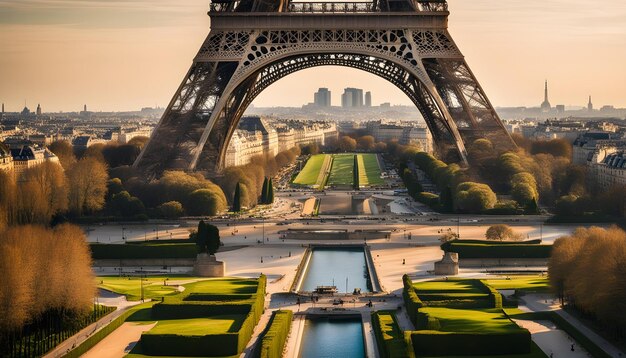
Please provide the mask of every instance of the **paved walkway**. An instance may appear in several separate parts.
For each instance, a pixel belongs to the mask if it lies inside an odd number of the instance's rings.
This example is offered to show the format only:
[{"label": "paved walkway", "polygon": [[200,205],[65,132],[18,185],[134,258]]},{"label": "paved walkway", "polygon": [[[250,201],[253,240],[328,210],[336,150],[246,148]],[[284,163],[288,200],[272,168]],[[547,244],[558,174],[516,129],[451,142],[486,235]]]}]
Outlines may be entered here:
[{"label": "paved walkway", "polygon": [[609,355],[615,358],[626,356],[624,352],[589,328],[577,319],[562,309],[560,307],[556,302],[551,295],[543,294],[528,294],[521,299],[525,302],[527,308],[531,311],[537,312],[542,311],[553,311],[571,324],[583,334],[591,340]]}]

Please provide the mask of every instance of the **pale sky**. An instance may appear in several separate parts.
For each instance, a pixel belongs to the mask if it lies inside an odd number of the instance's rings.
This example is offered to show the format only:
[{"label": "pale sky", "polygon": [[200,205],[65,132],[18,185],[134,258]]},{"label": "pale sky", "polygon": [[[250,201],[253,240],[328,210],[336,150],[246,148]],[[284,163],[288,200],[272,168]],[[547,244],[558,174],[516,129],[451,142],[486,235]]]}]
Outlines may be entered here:
[{"label": "pale sky", "polygon": [[[4,102],[8,111],[20,111],[26,101],[32,111],[40,102],[45,111],[79,111],[86,102],[90,110],[134,110],[147,106],[166,106],[180,83],[209,28],[206,0],[0,0],[0,102]],[[450,32],[495,106],[537,106],[543,99],[543,81],[548,78],[550,85],[551,104],[585,105],[590,94],[596,107],[608,104],[626,108],[626,0],[589,1],[585,0],[450,0]],[[411,104],[408,98],[393,86],[374,76],[357,70],[333,67],[320,67],[295,73],[274,84],[256,99],[255,106],[299,106],[312,100],[313,92],[319,87],[329,87],[333,92],[333,103],[338,104],[343,87],[359,87],[373,92],[373,103]]]}]

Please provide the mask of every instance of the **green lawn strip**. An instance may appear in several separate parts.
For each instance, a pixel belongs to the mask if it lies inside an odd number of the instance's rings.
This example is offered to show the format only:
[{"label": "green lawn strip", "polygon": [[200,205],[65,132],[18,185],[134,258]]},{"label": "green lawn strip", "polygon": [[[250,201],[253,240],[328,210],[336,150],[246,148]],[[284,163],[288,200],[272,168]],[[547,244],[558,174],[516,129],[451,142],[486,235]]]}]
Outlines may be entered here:
[{"label": "green lawn strip", "polygon": [[142,280],[138,277],[116,277],[97,277],[98,287],[118,294],[125,295],[128,301],[138,301],[141,297],[141,286],[143,285],[144,298],[149,298],[153,299],[178,294],[177,286],[165,286],[166,277],[147,277]]},{"label": "green lawn strip", "polygon": [[509,290],[513,289],[528,292],[550,292],[549,280],[547,276],[533,275],[529,276],[511,276],[495,278],[490,278],[483,280],[488,284],[498,290]]},{"label": "green lawn strip", "polygon": [[363,163],[363,168],[359,167],[361,176],[365,173],[367,180],[368,185],[379,185],[384,184],[384,180],[380,178],[381,173],[380,168],[378,163],[377,154],[369,153],[364,154],[359,154],[359,158]]},{"label": "green lawn strip", "polygon": [[449,279],[447,280],[441,280],[413,283],[413,287],[417,290],[418,295],[427,294],[433,294],[464,295],[485,294],[485,291],[479,281],[474,279]]},{"label": "green lawn strip", "polygon": [[599,358],[610,358],[612,357],[608,354],[594,342],[586,336],[580,332],[577,328],[555,312],[553,311],[531,312],[525,312],[515,308],[505,309],[505,311],[511,319],[530,320],[548,320],[553,322],[557,327],[557,328],[562,330],[572,337],[575,341],[582,345],[584,349],[594,357]]},{"label": "green lawn strip", "polygon": [[397,319],[393,311],[380,311],[372,313],[372,323],[380,355],[382,357],[392,358],[405,356],[407,352],[407,346],[404,338],[404,334],[397,323]]},{"label": "green lawn strip", "polygon": [[328,181],[328,185],[353,185],[354,155],[355,154],[337,154],[333,156],[333,161]]},{"label": "green lawn strip", "polygon": [[370,183],[368,179],[367,172],[365,166],[363,155],[357,155],[358,170],[359,178],[359,185],[362,186],[366,186],[370,185]]},{"label": "green lawn strip", "polygon": [[333,160],[333,156],[331,155],[325,155],[323,163],[318,175],[315,185],[316,188],[320,190],[324,190],[325,187],[328,180],[328,177],[330,173],[330,169],[332,165]]},{"label": "green lawn strip", "polygon": [[325,158],[328,155],[322,154],[317,154],[310,157],[304,167],[296,177],[293,183],[300,185],[313,185],[317,183],[319,174],[321,169],[322,169]]},{"label": "green lawn strip", "polygon": [[171,334],[188,335],[192,336],[197,335],[218,334],[226,332],[237,332],[241,326],[246,317],[243,315],[216,315],[209,317],[186,319],[159,320],[156,326],[144,334]]},{"label": "green lawn strip", "polygon": [[440,331],[447,332],[470,332],[493,333],[500,333],[515,332],[522,329],[509,319],[501,309],[460,309],[440,307],[422,307],[419,312],[425,313],[437,319],[440,324]]}]

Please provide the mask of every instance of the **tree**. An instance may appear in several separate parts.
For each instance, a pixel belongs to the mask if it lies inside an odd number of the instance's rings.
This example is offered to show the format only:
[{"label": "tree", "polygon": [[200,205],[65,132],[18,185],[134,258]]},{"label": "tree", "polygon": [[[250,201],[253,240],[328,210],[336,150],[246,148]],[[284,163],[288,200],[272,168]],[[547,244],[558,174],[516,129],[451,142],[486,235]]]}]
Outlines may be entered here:
[{"label": "tree", "polygon": [[125,190],[121,180],[118,178],[112,178],[108,180],[107,185],[107,201],[108,199],[109,201],[112,196]]},{"label": "tree", "polygon": [[232,211],[235,212],[240,212],[242,209],[242,186],[240,182],[239,181],[235,187],[235,189],[233,197]]},{"label": "tree", "polygon": [[219,194],[216,190],[206,189],[198,189],[191,193],[187,202],[184,207],[189,215],[198,216],[214,216],[225,210],[227,206],[225,200],[220,195],[224,196],[220,189]]},{"label": "tree", "polygon": [[123,191],[114,195],[108,205],[110,212],[114,215],[125,218],[132,218],[138,215],[145,214],[145,207],[139,198],[132,196],[126,191]]},{"label": "tree", "polygon": [[194,236],[195,236],[196,244],[198,247],[198,253],[207,253],[210,255],[214,255],[218,250],[220,246],[220,238],[219,229],[215,226],[211,224],[205,222],[201,220],[198,225],[197,231]]},{"label": "tree", "polygon": [[359,179],[360,181],[359,174],[358,156],[354,155],[353,170],[353,189],[355,190],[360,190],[360,186]]},{"label": "tree", "polygon": [[338,149],[343,152],[352,152],[356,150],[356,140],[348,136],[341,136],[339,140],[338,145]]},{"label": "tree", "polygon": [[69,181],[69,210],[75,215],[80,216],[84,213],[91,213],[102,209],[105,203],[105,197],[107,189],[108,174],[106,165],[92,158],[84,158],[71,166],[67,172],[67,176]]},{"label": "tree", "polygon": [[265,177],[263,183],[261,194],[261,198],[260,202],[263,204],[267,204],[268,202],[268,186],[269,182],[267,177]]},{"label": "tree", "polygon": [[442,244],[453,240],[459,239],[459,237],[457,233],[452,231],[447,231],[442,234],[439,239]]},{"label": "tree", "polygon": [[176,219],[182,216],[184,212],[183,207],[181,203],[176,201],[170,201],[159,205],[158,209],[160,214],[163,218],[172,219]]},{"label": "tree", "polygon": [[374,149],[375,147],[375,140],[373,136],[369,135],[359,137],[356,141],[357,141],[357,147],[362,150],[365,151],[370,151]]},{"label": "tree", "polygon": [[479,213],[494,207],[497,201],[496,195],[488,185],[472,182],[465,182],[458,185],[455,200],[455,206],[460,211],[468,213]]},{"label": "tree", "polygon": [[267,196],[268,204],[272,204],[274,201],[274,194],[273,179],[271,178],[269,179],[268,188],[268,194]]},{"label": "tree", "polygon": [[47,148],[58,157],[61,164],[66,169],[76,162],[76,156],[75,156],[72,144],[65,140],[58,140],[51,143]]},{"label": "tree", "polygon": [[507,225],[503,224],[497,224],[489,227],[485,234],[486,239],[489,240],[501,241],[508,240],[521,241],[523,237],[520,235],[515,233],[511,227]]},{"label": "tree", "polygon": [[18,219],[20,223],[27,224],[35,223],[37,224],[48,225],[54,215],[66,211],[68,206],[68,192],[66,178],[60,165],[50,162],[45,162],[25,171],[22,178],[23,182],[18,188],[17,207]]}]

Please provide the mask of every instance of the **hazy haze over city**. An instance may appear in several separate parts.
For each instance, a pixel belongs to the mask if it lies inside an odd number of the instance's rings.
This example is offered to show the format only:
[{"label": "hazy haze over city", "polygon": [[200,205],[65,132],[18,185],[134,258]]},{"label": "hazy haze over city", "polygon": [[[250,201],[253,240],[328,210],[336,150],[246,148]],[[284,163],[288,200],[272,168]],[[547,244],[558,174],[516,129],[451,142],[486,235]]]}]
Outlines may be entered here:
[{"label": "hazy haze over city", "polygon": [[[20,111],[26,101],[31,110],[40,102],[45,111],[78,111],[86,102],[91,110],[125,110],[167,104],[189,67],[209,28],[206,0],[106,0],[0,0],[0,74],[3,84],[0,88],[0,101],[6,103],[7,111]],[[577,0],[522,0],[508,1],[486,0],[450,0],[450,31],[495,106],[537,106],[543,99],[543,80],[550,80],[550,99],[553,104],[585,105],[589,94],[597,106],[609,104],[626,107],[626,72],[623,67],[626,57],[626,1],[608,0],[600,3]],[[386,81],[356,70],[327,67],[306,70],[284,78],[259,96],[255,102],[256,106],[297,106],[312,101],[312,94],[319,87],[329,87],[333,92],[333,104],[340,104],[339,97],[344,87],[358,87],[373,91],[373,103],[411,104],[408,98]]]}]

